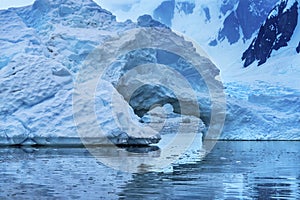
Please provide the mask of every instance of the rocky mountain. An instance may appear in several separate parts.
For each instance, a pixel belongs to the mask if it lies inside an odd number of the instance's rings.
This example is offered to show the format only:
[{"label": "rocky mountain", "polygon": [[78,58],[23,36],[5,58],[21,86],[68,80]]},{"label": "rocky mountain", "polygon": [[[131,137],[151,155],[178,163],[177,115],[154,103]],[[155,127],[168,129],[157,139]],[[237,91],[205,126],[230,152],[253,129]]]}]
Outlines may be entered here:
[{"label": "rocky mountain", "polygon": [[[152,16],[157,20],[176,30],[184,33],[192,37],[203,46],[203,47],[216,62],[221,69],[225,69],[234,62],[242,57],[243,62],[240,67],[247,67],[257,59],[259,65],[264,64],[273,52],[278,50],[282,47],[287,46],[295,31],[298,19],[299,6],[297,0],[269,0],[265,1],[259,0],[244,0],[206,1],[164,0],[153,9]],[[223,51],[224,57],[220,57],[220,49],[231,48],[228,54]],[[290,45],[298,47],[299,38],[296,44]],[[299,53],[300,46],[297,50]]]},{"label": "rocky mountain", "polygon": [[261,27],[258,33],[257,37],[255,37],[248,49],[244,53],[241,60],[244,60],[244,67],[246,67],[253,63],[256,60],[258,60],[258,65],[264,64],[271,55],[272,52],[280,49],[280,48],[288,46],[288,43],[293,35],[295,31],[296,27],[298,23],[298,15],[299,10],[298,5],[298,1],[292,0],[282,0],[273,8],[265,21]]},{"label": "rocky mountain", "polygon": [[[265,62],[269,56],[278,55],[280,47],[288,45],[284,43],[290,43],[290,47],[285,48],[293,48],[298,52],[300,48],[297,48],[299,43],[297,24],[297,19],[296,12],[299,13],[299,5],[293,5],[299,1],[293,0],[235,0],[213,1],[206,0],[202,1],[188,0],[159,0],[161,1],[149,2],[144,10],[156,20],[170,27],[174,30],[184,33],[198,42],[214,61],[227,77],[231,75],[226,71],[235,71],[238,63],[240,69],[256,61],[258,62],[254,65],[260,65]],[[136,16],[132,13],[143,13],[143,1],[137,1],[130,5],[126,11],[116,8],[110,7],[115,13],[123,19],[128,18],[136,21]],[[273,31],[266,26],[276,23],[278,41],[273,44],[274,46],[273,51],[264,40],[274,40]],[[288,14],[287,10],[293,6],[292,13]],[[284,31],[281,37],[282,28],[288,28],[288,31]],[[263,50],[258,48],[259,45],[264,45]],[[253,52],[252,48],[256,48],[257,53]],[[288,42],[289,38],[293,41]],[[280,31],[278,26],[281,26]],[[282,13],[276,13],[277,11]],[[277,17],[272,15],[278,15]]]},{"label": "rocky mountain", "polygon": [[[196,12],[200,15],[202,13],[202,18],[205,20],[206,24],[210,24],[214,20],[213,17],[219,18],[221,22],[221,26],[215,27],[217,31],[216,38],[210,41],[210,45],[214,46],[225,39],[231,44],[237,43],[239,39],[247,40],[251,39],[253,34],[257,31],[260,25],[268,15],[269,12],[273,7],[277,0],[269,0],[265,1],[259,0],[234,0],[220,1],[216,3],[212,3],[207,1],[200,2],[190,1],[182,1],[168,0],[163,2],[152,12],[155,19],[171,27],[176,23],[174,16],[179,14],[184,15],[192,15]],[[197,31],[201,31],[201,27],[199,27]],[[217,15],[213,14],[217,12]]]}]

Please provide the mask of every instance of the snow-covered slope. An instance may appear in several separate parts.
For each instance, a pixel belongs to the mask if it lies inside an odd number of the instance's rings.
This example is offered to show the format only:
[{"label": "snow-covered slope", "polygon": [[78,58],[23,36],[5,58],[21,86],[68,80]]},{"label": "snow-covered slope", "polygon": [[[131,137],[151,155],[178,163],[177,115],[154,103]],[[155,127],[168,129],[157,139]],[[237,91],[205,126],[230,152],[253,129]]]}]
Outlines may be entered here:
[{"label": "snow-covered slope", "polygon": [[[299,89],[300,86],[297,81],[298,80],[300,60],[297,48],[299,45],[300,38],[299,11],[299,4],[297,0],[281,0],[273,6],[268,15],[262,23],[259,29],[253,34],[253,38],[246,41],[244,45],[239,46],[243,48],[235,48],[234,44],[229,47],[240,50],[238,57],[234,58],[237,55],[231,56],[231,64],[218,65],[222,68],[222,77],[226,82],[235,81],[245,82],[262,81],[277,85]],[[248,67],[248,69],[240,69],[243,67]]]},{"label": "snow-covered slope", "polygon": [[121,20],[129,19],[136,20],[136,14],[141,14],[144,12],[153,16],[157,20],[169,26],[174,30],[184,33],[199,43],[208,53],[214,61],[221,69],[225,68],[240,59],[242,51],[246,49],[254,35],[258,30],[260,26],[268,15],[270,11],[278,0],[269,0],[265,1],[259,0],[231,0],[223,1],[219,0],[215,1],[207,0],[160,0],[148,2],[146,5],[144,1],[137,1],[132,3],[126,10],[122,9],[124,6],[117,6],[107,5],[109,9],[113,11],[117,16]]},{"label": "snow-covered slope", "polygon": [[[279,58],[278,54],[281,54],[281,51],[276,51],[280,46],[285,45],[283,41],[288,39],[288,48],[282,48],[282,58],[286,58],[289,55],[296,55],[296,48],[299,44],[300,40],[299,36],[299,25],[294,29],[295,24],[297,24],[297,15],[295,14],[299,9],[299,5],[294,5],[297,0],[269,0],[265,1],[259,0],[239,0],[215,1],[207,0],[203,1],[191,0],[163,0],[159,1],[153,1],[146,6],[145,11],[150,14],[157,20],[168,25],[174,30],[181,32],[198,42],[221,70],[222,77],[225,81],[229,81],[232,77],[236,80],[242,81],[248,78],[244,77],[252,77],[261,73],[254,74],[252,70],[243,70],[244,62],[247,66],[256,60],[255,55],[256,52],[256,57],[262,57],[261,61],[266,60],[270,52],[272,57]],[[125,10],[120,7],[108,6],[119,18],[123,20],[128,18],[136,21],[136,13],[141,14],[144,1],[137,1]],[[276,26],[281,26],[277,35],[281,40],[278,45],[274,47],[275,51],[270,51],[266,49],[268,37],[272,36],[262,32],[267,26],[274,22],[279,24]],[[276,10],[279,12],[284,12],[284,14],[279,14],[273,22],[269,20]],[[254,53],[250,51],[251,45],[257,37],[256,44],[257,48]],[[291,16],[287,18],[287,10],[294,6]],[[249,46],[249,52],[244,54],[246,61],[242,62],[243,53]],[[261,41],[266,41],[263,50],[259,50]],[[270,74],[275,74],[278,69],[269,69]],[[278,10],[279,5],[283,7],[282,11]],[[281,33],[281,29],[286,29],[285,33]],[[266,24],[262,26],[266,21],[270,21]],[[290,60],[296,60],[293,56]],[[253,63],[257,66],[257,61]]]}]

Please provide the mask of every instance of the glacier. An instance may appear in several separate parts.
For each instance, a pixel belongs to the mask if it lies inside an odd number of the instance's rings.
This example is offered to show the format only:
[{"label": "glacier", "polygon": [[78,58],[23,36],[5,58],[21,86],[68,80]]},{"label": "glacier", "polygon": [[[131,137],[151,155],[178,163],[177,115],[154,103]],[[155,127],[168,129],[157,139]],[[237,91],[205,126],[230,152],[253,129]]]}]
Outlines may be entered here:
[{"label": "glacier", "polygon": [[[89,0],[36,0],[33,5],[20,8],[11,8],[7,10],[0,10],[0,49],[0,144],[5,145],[71,145],[82,144],[77,132],[73,116],[72,101],[74,85],[78,72],[84,61],[96,47],[126,31],[139,27],[155,26],[164,27],[166,26],[152,19],[150,15],[145,15],[137,19],[133,18],[128,10],[127,14],[122,11],[120,15],[130,19],[119,23],[113,14],[103,9],[94,2]],[[273,52],[267,62],[257,68],[255,62],[244,70],[241,54],[251,43],[259,29],[245,31],[245,25],[239,25],[240,37],[233,43],[230,39],[218,38],[219,30],[226,30],[224,22],[232,12],[237,13],[237,9],[242,9],[237,1],[229,1],[231,5],[224,5],[220,2],[204,1],[193,4],[176,1],[170,25],[172,29],[186,34],[197,41],[204,49],[220,70],[211,72],[213,76],[221,75],[227,97],[227,114],[223,132],[219,139],[228,140],[300,140],[300,87],[299,83],[300,67],[300,57],[295,50],[300,40],[298,24],[288,45],[295,48],[283,48]],[[164,87],[146,86],[142,89],[135,91],[134,96],[126,97],[126,82],[119,82],[119,78],[130,69],[132,64],[159,63],[166,64],[181,71],[193,81],[193,89],[198,92],[200,105],[208,105],[207,90],[202,80],[197,78],[187,62],[172,55],[146,48],[144,52],[134,51],[116,60],[104,78],[110,82],[103,90],[99,89],[100,94],[106,94],[107,90],[113,90],[120,95],[119,101],[123,108],[131,114],[133,122],[142,127],[149,122],[153,129],[161,126],[157,115],[149,118],[148,113],[153,109],[171,105],[173,109],[173,120],[179,120],[178,114],[183,114],[186,122],[195,120],[192,111],[185,113],[179,113],[174,94]],[[107,131],[114,143],[146,144],[157,143],[160,138],[159,134],[152,138],[145,138],[141,140],[133,140],[129,135],[116,132],[110,120],[113,116],[97,114],[98,120],[107,125]],[[200,108],[202,115],[200,125],[201,133],[205,134],[210,118],[210,106]],[[255,6],[249,13],[256,12],[254,19],[262,22],[273,5],[274,1],[269,1],[262,11],[258,12]],[[174,123],[170,124],[165,130],[171,130]],[[140,81],[146,80],[148,76],[143,76]],[[216,45],[211,45],[212,40],[216,40]],[[220,9],[223,14],[219,19]],[[156,76],[163,72],[156,71]],[[132,10],[139,6],[131,6]],[[151,13],[156,9],[153,5]],[[153,117],[155,123],[150,123]]]}]

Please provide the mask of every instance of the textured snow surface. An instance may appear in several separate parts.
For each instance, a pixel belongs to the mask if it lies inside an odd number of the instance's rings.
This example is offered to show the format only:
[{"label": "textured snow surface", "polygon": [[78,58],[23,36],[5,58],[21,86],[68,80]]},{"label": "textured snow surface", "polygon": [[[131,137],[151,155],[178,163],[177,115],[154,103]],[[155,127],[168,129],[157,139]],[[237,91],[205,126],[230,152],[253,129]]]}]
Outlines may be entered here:
[{"label": "textured snow surface", "polygon": [[80,144],[73,119],[72,106],[72,93],[74,80],[81,63],[90,51],[98,45],[106,38],[110,37],[120,31],[136,26],[129,21],[125,23],[117,23],[114,16],[109,12],[100,8],[96,3],[88,0],[83,1],[57,0],[38,0],[31,6],[0,11],[1,24],[0,35],[0,97],[1,101],[0,108],[0,144]]},{"label": "textured snow surface", "polygon": [[[72,103],[73,87],[78,72],[88,54],[98,45],[124,31],[137,26],[130,21],[120,23],[116,22],[115,17],[109,12],[100,8],[97,4],[88,0],[81,1],[57,0],[38,0],[31,6],[20,8],[15,8],[0,11],[1,21],[0,40],[1,44],[0,65],[0,92],[1,103],[0,108],[0,144],[24,144],[28,145],[41,144],[80,144],[73,117]],[[131,136],[125,133],[116,133],[116,128],[112,121],[114,116],[110,113],[99,109],[98,119],[100,125],[105,128],[107,136],[117,143],[123,144],[129,137],[142,139],[136,132]],[[127,112],[131,113],[132,121],[121,120],[121,125],[126,128],[132,128],[134,123],[141,125],[138,117],[134,115],[131,108],[120,94],[118,107],[121,114]],[[160,136],[155,136],[149,140],[131,140],[130,144],[146,144],[159,142]],[[110,98],[109,93],[113,91],[113,86],[107,85],[99,90],[102,97]],[[118,73],[111,77],[112,81],[118,79]],[[213,71],[212,76],[219,72]],[[136,57],[142,57],[142,53]],[[120,139],[115,141],[114,137]]]},{"label": "textured snow surface", "polygon": [[254,139],[259,140],[300,140],[300,127],[299,123],[300,117],[300,94],[299,90],[296,90],[279,86],[270,85],[269,83],[261,82],[256,82],[249,84],[242,83],[244,84],[230,82],[226,84],[228,97],[227,98],[227,110],[228,108],[226,121],[222,137],[222,139],[237,139],[241,140],[246,139],[250,140]]}]

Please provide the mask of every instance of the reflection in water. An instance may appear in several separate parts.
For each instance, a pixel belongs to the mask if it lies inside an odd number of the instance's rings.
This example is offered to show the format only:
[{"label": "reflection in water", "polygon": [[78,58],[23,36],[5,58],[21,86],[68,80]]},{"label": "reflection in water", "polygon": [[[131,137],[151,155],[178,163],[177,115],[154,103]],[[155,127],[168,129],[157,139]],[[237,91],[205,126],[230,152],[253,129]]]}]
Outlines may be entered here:
[{"label": "reflection in water", "polygon": [[299,187],[300,181],[299,177],[300,171],[300,157],[299,153],[300,147],[300,142],[219,142],[213,152],[206,157],[203,161],[192,164],[184,164],[173,166],[173,173],[156,173],[134,174],[132,178],[127,184],[122,186],[123,190],[118,196],[128,199],[162,199],[184,199],[188,198],[199,199],[266,199],[274,198],[283,199],[300,199]]},{"label": "reflection in water", "polygon": [[[154,172],[141,174],[133,174],[117,171],[109,168],[100,163],[84,148],[29,148],[25,149],[17,148],[0,148],[0,199],[7,198],[36,198],[40,196],[52,199],[76,198],[97,199],[101,198],[108,199],[190,199],[268,199],[272,198],[281,199],[300,199],[300,142],[219,142],[211,153],[201,161],[174,165],[172,171],[163,173]],[[146,153],[148,149],[137,149],[131,148],[127,151]]]},{"label": "reflection in water", "polygon": [[281,197],[283,199],[292,198],[293,196],[292,184],[288,182],[288,179],[283,179],[279,180],[275,178],[271,178],[265,177],[267,178],[262,179],[258,177],[254,177],[261,180],[258,182],[262,182],[267,181],[264,183],[259,183],[256,185],[255,185],[254,189],[257,190],[257,196],[258,196],[263,199],[270,199],[275,196],[277,197]]},{"label": "reflection in water", "polygon": [[147,153],[155,151],[159,151],[159,147],[155,146],[151,146],[147,147],[138,148],[134,147],[125,147],[124,149],[129,152],[136,153]]}]

